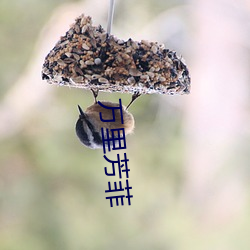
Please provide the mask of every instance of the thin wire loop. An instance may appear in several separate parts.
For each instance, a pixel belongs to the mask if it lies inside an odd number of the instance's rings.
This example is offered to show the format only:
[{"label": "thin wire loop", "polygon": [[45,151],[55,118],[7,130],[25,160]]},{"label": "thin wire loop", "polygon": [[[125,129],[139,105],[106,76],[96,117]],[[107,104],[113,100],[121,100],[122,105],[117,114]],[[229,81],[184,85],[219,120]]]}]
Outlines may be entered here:
[{"label": "thin wire loop", "polygon": [[107,33],[110,35],[111,34],[113,19],[114,14],[115,0],[110,0],[110,4],[109,9],[108,18]]}]

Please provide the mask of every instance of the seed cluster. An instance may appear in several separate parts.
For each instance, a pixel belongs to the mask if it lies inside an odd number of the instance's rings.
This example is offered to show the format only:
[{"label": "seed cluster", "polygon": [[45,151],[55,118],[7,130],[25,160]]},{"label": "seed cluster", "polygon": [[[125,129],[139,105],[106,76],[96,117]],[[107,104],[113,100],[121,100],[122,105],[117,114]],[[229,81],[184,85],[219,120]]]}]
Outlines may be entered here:
[{"label": "seed cluster", "polygon": [[67,32],[57,43],[47,56],[43,65],[42,74],[42,78],[50,83],[81,88],[96,89],[109,92],[113,92],[149,94],[153,93],[168,94],[184,94],[189,93],[190,87],[190,79],[188,70],[182,58],[177,56],[175,52],[164,48],[164,46],[154,42],[149,42],[144,40],[137,42],[131,39],[124,41],[106,33],[106,31],[100,26],[96,27],[92,25],[91,17],[82,15],[75,20],[75,22]]}]

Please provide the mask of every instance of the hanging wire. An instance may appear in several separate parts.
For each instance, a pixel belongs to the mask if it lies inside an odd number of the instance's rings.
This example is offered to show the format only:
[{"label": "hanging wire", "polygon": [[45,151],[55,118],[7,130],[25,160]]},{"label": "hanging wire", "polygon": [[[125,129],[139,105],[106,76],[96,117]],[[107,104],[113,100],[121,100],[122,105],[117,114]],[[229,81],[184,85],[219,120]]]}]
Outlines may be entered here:
[{"label": "hanging wire", "polygon": [[111,34],[112,25],[113,21],[114,12],[115,0],[110,0],[110,4],[109,9],[108,18],[107,33],[110,34]]}]

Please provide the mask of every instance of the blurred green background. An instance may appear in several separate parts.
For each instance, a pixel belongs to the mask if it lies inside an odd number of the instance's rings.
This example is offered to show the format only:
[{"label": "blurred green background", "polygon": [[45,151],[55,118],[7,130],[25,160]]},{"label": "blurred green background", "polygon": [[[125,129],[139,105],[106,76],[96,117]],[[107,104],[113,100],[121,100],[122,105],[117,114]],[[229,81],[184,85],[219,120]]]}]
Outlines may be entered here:
[{"label": "blurred green background", "polygon": [[[129,159],[132,204],[111,208],[105,194],[108,181],[114,180],[104,175],[105,161],[101,150],[91,150],[82,146],[75,135],[74,127],[78,116],[77,103],[86,108],[94,102],[90,91],[49,85],[41,80],[41,68],[45,56],[80,13],[91,15],[95,24],[102,24],[105,28],[109,1],[88,0],[82,1],[56,0],[52,1],[24,0],[13,1],[1,0],[0,5],[0,203],[0,250],[46,250],[115,249],[204,250],[208,249],[219,250],[250,250],[250,188],[249,184],[250,170],[250,103],[249,92],[250,32],[250,1],[160,0],[116,1],[113,34],[123,39],[145,39],[162,43],[185,58],[192,77],[192,90],[189,96],[171,96],[149,95],[140,97],[130,109],[136,120],[135,133],[127,138],[127,149],[118,153],[126,152]],[[120,97],[125,106],[130,100],[131,95],[100,93],[99,99],[117,102]],[[111,159],[116,156],[116,152],[108,154]]]}]

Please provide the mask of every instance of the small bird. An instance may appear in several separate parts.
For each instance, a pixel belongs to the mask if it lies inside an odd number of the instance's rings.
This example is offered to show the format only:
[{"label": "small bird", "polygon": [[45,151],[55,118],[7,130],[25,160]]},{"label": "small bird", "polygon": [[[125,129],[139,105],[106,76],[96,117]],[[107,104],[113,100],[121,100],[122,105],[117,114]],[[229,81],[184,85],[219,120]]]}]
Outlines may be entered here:
[{"label": "small bird", "polygon": [[[104,136],[106,133],[106,129],[120,129],[124,127],[125,135],[131,134],[134,129],[134,124],[135,124],[133,116],[127,109],[136,98],[130,102],[126,109],[126,107],[122,105],[120,110],[120,104],[107,101],[101,101],[101,104],[107,107],[115,108],[117,109],[108,109],[103,107],[97,102],[96,98],[98,94],[98,91],[96,92],[92,90],[95,99],[95,103],[86,109],[85,113],[78,104],[79,113],[79,117],[76,123],[76,133],[80,141],[87,147],[93,149],[97,149],[103,147],[101,128],[104,128]],[[101,121],[99,112],[103,120],[114,120],[112,123],[111,121],[105,122]],[[122,109],[123,123],[121,117],[121,111]]]}]

